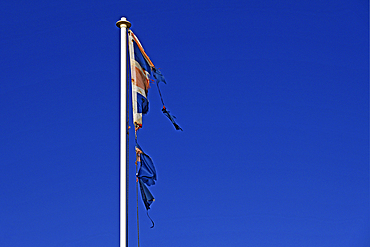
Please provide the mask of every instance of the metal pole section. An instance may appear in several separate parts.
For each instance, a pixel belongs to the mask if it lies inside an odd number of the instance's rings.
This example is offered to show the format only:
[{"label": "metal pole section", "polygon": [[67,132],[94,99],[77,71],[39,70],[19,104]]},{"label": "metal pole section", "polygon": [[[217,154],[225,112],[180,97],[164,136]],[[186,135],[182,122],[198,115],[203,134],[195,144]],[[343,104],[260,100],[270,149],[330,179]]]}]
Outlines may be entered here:
[{"label": "metal pole section", "polygon": [[126,90],[127,86],[127,30],[131,25],[129,21],[128,22],[124,16],[116,24],[121,30],[121,58],[120,93],[120,247],[128,247],[128,234],[127,205],[127,183],[126,179],[127,175],[126,172],[127,168],[126,159],[126,145],[127,128],[126,124],[127,114],[126,110],[127,94]]}]

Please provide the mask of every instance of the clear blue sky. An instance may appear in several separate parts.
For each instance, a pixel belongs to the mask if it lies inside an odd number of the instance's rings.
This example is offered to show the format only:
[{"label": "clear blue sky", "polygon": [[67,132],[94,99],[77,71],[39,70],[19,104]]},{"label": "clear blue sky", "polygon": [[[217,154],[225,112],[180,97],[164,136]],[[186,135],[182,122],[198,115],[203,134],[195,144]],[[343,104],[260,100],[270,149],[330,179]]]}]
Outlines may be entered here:
[{"label": "clear blue sky", "polygon": [[[127,17],[153,63],[160,68],[167,81],[161,88],[167,108],[174,114],[184,131],[176,131],[161,111],[161,103],[155,86],[149,91],[150,111],[139,134],[140,145],[152,158],[158,171],[158,182],[151,190],[156,199],[149,212],[156,224],[153,230],[140,199],[140,246],[164,247],[214,246],[303,247],[370,247],[369,179],[369,6],[366,0],[292,1],[107,1],[36,1],[2,1],[0,20],[0,129],[0,247],[36,246],[41,247],[92,247],[119,246],[119,30],[115,24],[123,15]],[[137,247],[134,134],[130,131],[129,247]]]}]

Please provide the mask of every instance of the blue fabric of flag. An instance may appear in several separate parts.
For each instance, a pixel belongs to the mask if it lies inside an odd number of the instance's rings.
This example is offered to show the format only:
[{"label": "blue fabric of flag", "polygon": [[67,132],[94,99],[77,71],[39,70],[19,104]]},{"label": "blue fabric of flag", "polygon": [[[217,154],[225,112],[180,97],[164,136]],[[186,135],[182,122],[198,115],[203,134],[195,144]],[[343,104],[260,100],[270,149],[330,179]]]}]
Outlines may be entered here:
[{"label": "blue fabric of flag", "polygon": [[142,180],[145,184],[149,186],[154,185],[157,178],[156,170],[154,164],[152,160],[148,155],[143,152],[141,148],[137,145],[137,148],[141,151],[140,154],[140,166],[138,170],[137,177]]},{"label": "blue fabric of flag", "polygon": [[149,110],[149,103],[148,99],[139,93],[137,93],[137,112],[139,113],[146,114]]},{"label": "blue fabric of flag", "polygon": [[153,196],[147,187],[147,185],[150,186],[155,184],[156,178],[157,177],[156,172],[153,161],[152,160],[147,154],[145,154],[137,142],[137,139],[135,139],[136,143],[136,154],[138,165],[138,170],[136,175],[140,186],[141,196],[147,211],[147,215],[153,224],[151,228],[155,227],[154,226],[154,222],[150,217],[148,211],[153,201],[155,200]]},{"label": "blue fabric of flag", "polygon": [[153,201],[155,201],[154,197],[153,196],[142,180],[143,179],[139,179],[140,190],[141,194],[145,207],[147,211],[147,215],[150,220],[151,220],[152,224],[151,228],[155,227],[154,226],[154,222],[149,215],[149,214],[148,210],[150,209],[150,205],[151,205]]},{"label": "blue fabric of flag", "polygon": [[154,200],[155,200],[153,196],[149,190],[146,186],[144,181],[143,180],[139,178],[139,181],[140,189],[143,201],[146,208],[148,211],[150,208],[150,206]]},{"label": "blue fabric of flag", "polygon": [[136,43],[137,42],[133,42],[134,48],[135,59],[140,65],[143,69],[149,73],[151,73],[151,68],[150,66],[144,57]]}]

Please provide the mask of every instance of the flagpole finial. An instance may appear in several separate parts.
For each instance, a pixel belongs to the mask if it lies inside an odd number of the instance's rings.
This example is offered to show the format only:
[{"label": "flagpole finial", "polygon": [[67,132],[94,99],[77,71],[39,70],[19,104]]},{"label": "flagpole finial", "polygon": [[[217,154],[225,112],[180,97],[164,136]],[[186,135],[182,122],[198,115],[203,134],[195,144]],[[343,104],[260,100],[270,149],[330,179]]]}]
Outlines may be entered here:
[{"label": "flagpole finial", "polygon": [[128,21],[127,21],[126,17],[122,17],[121,20],[117,21],[116,26],[120,28],[125,27],[125,28],[129,28],[131,27],[131,23]]}]

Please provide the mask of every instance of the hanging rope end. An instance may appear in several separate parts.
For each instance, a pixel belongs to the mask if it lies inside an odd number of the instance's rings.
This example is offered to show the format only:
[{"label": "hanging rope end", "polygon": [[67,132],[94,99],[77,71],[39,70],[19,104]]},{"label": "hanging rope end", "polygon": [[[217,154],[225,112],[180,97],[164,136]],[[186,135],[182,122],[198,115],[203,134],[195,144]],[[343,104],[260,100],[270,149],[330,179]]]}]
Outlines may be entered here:
[{"label": "hanging rope end", "polygon": [[155,226],[154,222],[149,215],[148,210],[147,211],[147,215],[150,220],[151,220],[152,224],[153,225],[149,228],[154,228],[154,224]]}]

